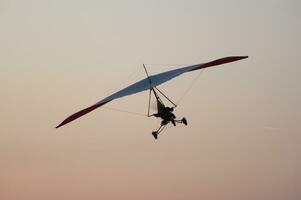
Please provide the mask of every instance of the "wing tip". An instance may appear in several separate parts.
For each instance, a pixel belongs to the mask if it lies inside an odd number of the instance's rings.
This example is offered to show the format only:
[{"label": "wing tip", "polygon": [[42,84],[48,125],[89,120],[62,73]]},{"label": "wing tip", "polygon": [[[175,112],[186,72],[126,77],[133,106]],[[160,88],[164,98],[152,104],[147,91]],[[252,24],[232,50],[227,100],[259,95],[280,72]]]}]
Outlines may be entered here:
[{"label": "wing tip", "polygon": [[64,125],[62,123],[60,124],[54,128],[56,128],[56,129]]},{"label": "wing tip", "polygon": [[244,59],[248,58],[250,56],[231,56],[227,57],[219,59],[217,60],[222,60],[226,62],[227,63],[228,62],[232,62]]},{"label": "wing tip", "polygon": [[61,127],[62,126],[63,126],[68,123],[76,119],[77,118],[73,117],[75,115],[73,115],[69,117],[65,119],[65,120],[55,127],[57,129]]},{"label": "wing tip", "polygon": [[205,64],[205,65],[207,64],[208,66],[212,66],[224,64],[233,62],[248,58],[250,56],[228,56],[230,57],[226,57],[219,59],[215,60]]},{"label": "wing tip", "polygon": [[197,65],[197,67],[196,67],[189,71],[192,71],[205,68],[219,65],[233,62],[244,59],[248,58],[248,56],[229,56],[227,57],[222,58],[206,63]]},{"label": "wing tip", "polygon": [[67,118],[57,126],[54,128],[59,128],[64,125],[70,122],[75,120],[80,117],[86,114],[103,105],[111,101],[106,101],[98,104],[93,105],[78,112],[72,115]]},{"label": "wing tip", "polygon": [[242,59],[250,58],[249,57],[249,56],[238,56]]}]

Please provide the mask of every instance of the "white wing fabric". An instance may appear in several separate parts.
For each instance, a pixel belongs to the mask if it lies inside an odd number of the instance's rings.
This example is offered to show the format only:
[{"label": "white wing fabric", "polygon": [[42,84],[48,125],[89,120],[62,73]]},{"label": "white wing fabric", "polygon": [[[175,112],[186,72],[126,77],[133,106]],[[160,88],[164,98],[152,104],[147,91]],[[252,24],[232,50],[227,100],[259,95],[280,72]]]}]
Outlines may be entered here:
[{"label": "white wing fabric", "polygon": [[126,96],[138,93],[149,89],[155,87],[176,77],[184,73],[193,71],[222,64],[223,64],[236,61],[247,58],[247,56],[231,56],[233,57],[229,57],[223,58],[206,63],[189,66],[188,67],[184,67],[173,70],[168,71],[154,75],[150,76],[151,84],[148,78],[143,79],[107,97],[93,105],[78,112],[72,115],[67,118],[60,124],[55,128],[58,128],[84,115],[105,104],[113,100]]}]

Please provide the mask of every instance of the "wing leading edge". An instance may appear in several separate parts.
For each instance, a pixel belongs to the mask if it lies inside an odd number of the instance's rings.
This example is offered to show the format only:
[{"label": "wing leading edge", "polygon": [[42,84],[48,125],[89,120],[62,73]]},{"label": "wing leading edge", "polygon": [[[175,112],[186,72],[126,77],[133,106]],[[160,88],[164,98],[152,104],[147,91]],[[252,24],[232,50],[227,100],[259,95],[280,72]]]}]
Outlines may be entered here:
[{"label": "wing leading edge", "polygon": [[248,56],[234,56],[230,57],[227,57],[219,59],[206,63],[184,67],[150,76],[151,84],[149,82],[148,78],[143,79],[117,92],[109,96],[93,105],[78,112],[70,116],[57,126],[56,129],[80,117],[113,100],[126,96],[138,93],[143,91],[148,90],[153,87],[155,87],[172,79],[184,73],[193,71],[210,67],[214,66],[228,63],[248,58]]}]

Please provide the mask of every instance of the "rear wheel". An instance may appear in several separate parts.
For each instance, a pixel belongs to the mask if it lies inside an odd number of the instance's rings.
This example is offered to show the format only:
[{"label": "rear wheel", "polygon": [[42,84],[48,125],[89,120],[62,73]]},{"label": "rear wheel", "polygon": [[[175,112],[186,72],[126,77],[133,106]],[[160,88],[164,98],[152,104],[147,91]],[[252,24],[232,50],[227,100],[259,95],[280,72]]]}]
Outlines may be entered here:
[{"label": "rear wheel", "polygon": [[186,118],[184,118],[186,117],[182,118],[181,122],[182,120],[182,124],[183,122],[187,127],[188,124]]},{"label": "rear wheel", "polygon": [[158,132],[157,131],[153,131],[152,134],[156,140],[158,137]]}]

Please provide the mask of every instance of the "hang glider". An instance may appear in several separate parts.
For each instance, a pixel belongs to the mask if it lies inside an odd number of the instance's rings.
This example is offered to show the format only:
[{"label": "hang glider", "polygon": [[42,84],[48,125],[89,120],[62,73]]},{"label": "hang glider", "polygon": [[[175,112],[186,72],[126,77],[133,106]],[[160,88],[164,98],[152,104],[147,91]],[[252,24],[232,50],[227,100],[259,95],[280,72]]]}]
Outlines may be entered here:
[{"label": "hang glider", "polygon": [[[141,80],[113,94],[101,100],[95,104],[76,113],[70,116],[60,123],[56,128],[58,128],[86,114],[116,99],[135,94],[144,91],[148,90],[153,91],[157,99],[158,107],[158,115],[160,112],[160,105],[163,114],[157,116],[155,115],[149,115],[159,117],[163,119],[162,117],[169,115],[168,122],[172,122],[173,124],[178,121],[173,119],[172,114],[163,112],[165,110],[162,107],[162,105],[164,106],[163,102],[161,101],[157,92],[160,92],[156,87],[184,73],[202,69],[232,62],[248,58],[248,56],[233,56],[231,57],[227,57],[219,59],[209,62],[180,68],[153,75],[149,76],[147,73],[147,78]],[[178,122],[184,123],[187,119],[183,119]],[[162,103],[163,105],[159,104],[158,101]],[[156,139],[156,132],[154,136]],[[157,132],[161,131],[159,129]]]}]

